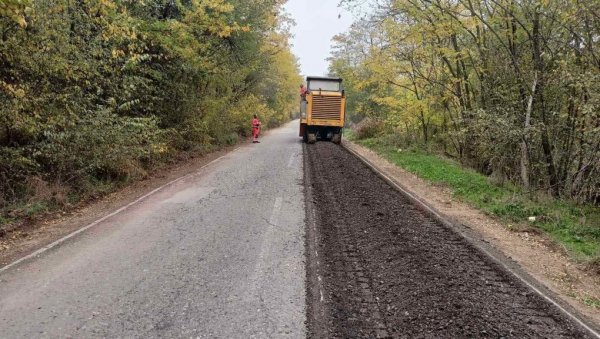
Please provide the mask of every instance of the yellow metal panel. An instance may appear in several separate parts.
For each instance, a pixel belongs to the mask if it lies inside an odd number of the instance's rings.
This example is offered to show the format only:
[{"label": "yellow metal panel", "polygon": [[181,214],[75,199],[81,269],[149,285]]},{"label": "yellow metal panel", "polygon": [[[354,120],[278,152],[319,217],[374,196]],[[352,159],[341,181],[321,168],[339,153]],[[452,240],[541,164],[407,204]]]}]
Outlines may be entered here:
[{"label": "yellow metal panel", "polygon": [[344,124],[343,121],[335,120],[329,120],[315,119],[311,119],[308,124],[308,125],[313,126],[326,126],[343,127]]},{"label": "yellow metal panel", "polygon": [[308,95],[312,95],[314,94],[328,96],[335,96],[339,97],[342,96],[341,92],[335,92],[323,91],[313,90],[308,93]]},{"label": "yellow metal panel", "polygon": [[312,96],[309,92],[305,97],[307,102],[306,109],[306,119],[308,124],[310,124],[311,117],[312,113],[312,105],[313,99],[312,101]]},{"label": "yellow metal panel", "polygon": [[341,108],[341,120],[342,124],[341,126],[343,127],[345,121],[346,107],[346,97],[342,97]]},{"label": "yellow metal panel", "polygon": [[[345,118],[346,98],[342,96],[341,92],[312,91],[306,95],[307,105],[307,116],[306,121],[307,125],[343,127]],[[330,119],[325,116],[318,118],[313,118],[314,95],[336,97],[341,98],[336,105],[340,104],[339,105],[340,112],[339,113],[339,119]],[[323,106],[323,103],[319,104]],[[334,112],[330,112],[330,114]]]}]

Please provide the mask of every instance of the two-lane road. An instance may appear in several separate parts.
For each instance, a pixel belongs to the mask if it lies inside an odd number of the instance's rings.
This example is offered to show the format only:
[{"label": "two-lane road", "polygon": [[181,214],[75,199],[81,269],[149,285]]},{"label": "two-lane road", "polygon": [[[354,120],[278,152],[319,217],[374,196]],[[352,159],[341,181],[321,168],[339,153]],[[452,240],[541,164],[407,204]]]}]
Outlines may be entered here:
[{"label": "two-lane road", "polygon": [[37,256],[0,270],[0,338],[76,337],[201,338],[370,338],[442,337],[591,338],[599,336],[574,317],[539,295],[451,228],[425,213],[366,167],[361,161],[335,144],[322,142],[303,148],[296,133],[297,121],[270,132],[259,144],[248,144],[160,190]]},{"label": "two-lane road", "polygon": [[296,136],[297,121],[273,131],[262,139],[262,143],[245,145],[198,172],[165,188],[137,204],[42,254],[0,273],[0,337],[210,337],[233,338],[270,337],[305,337],[304,204],[302,190],[302,145]]}]

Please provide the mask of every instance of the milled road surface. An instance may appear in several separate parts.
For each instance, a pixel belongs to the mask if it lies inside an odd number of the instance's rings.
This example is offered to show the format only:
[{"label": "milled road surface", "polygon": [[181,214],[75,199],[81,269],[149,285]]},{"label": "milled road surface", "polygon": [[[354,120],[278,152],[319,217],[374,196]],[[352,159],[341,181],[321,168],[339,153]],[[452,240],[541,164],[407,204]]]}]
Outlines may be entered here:
[{"label": "milled road surface", "polygon": [[344,149],[331,143],[324,142],[306,146],[306,177],[309,190],[308,203],[309,218],[307,247],[309,255],[308,270],[309,292],[308,318],[309,336],[315,338],[413,338],[417,337],[436,338],[490,337],[499,338],[584,338],[588,335],[554,307],[503,270],[469,244],[460,236],[426,215]]},{"label": "milled road surface", "polygon": [[296,136],[298,125],[294,122],[272,132],[256,145],[246,145],[193,175],[166,188],[119,214],[35,258],[0,273],[0,338],[68,337],[137,337],[300,338],[305,336],[304,202],[302,191],[302,147]]}]

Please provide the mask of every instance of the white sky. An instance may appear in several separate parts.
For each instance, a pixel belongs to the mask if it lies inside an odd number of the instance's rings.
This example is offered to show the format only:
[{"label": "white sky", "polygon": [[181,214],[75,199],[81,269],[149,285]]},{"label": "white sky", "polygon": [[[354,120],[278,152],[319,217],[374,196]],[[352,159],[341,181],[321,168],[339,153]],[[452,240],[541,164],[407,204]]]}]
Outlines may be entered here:
[{"label": "white sky", "polygon": [[298,57],[301,67],[301,71],[304,76],[309,75],[313,75],[317,76],[326,75],[328,70],[328,63],[325,59],[330,55],[331,40],[335,34],[345,32],[353,22],[353,18],[351,14],[338,6],[338,0],[289,0],[285,6],[286,10],[296,22],[296,26],[292,27],[292,32],[294,36],[292,40],[292,51]]}]

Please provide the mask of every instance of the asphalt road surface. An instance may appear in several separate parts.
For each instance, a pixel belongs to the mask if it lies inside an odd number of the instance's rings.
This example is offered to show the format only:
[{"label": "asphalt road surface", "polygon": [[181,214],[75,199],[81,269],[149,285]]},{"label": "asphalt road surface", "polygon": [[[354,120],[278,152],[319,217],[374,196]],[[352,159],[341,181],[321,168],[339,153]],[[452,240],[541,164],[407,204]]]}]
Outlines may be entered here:
[{"label": "asphalt road surface", "polygon": [[108,219],[35,258],[0,273],[0,338],[65,337],[119,337],[300,338],[305,336],[304,202],[302,190],[302,147],[297,136],[297,121],[266,135],[260,144],[245,145],[197,173],[164,189],[117,215]]}]

